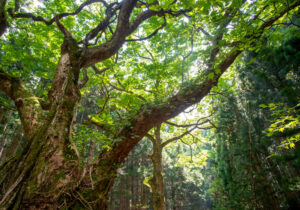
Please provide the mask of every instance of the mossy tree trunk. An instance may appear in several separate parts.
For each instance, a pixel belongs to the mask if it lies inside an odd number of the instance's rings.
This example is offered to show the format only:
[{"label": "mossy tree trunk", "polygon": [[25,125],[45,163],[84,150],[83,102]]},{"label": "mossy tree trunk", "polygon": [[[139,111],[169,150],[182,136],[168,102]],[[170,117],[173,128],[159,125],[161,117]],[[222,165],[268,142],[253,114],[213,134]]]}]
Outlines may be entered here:
[{"label": "mossy tree trunk", "polygon": [[[106,197],[115,176],[118,163],[111,164],[109,160],[100,157],[96,164],[87,166],[81,166],[79,157],[76,152],[71,146],[70,141],[74,108],[80,99],[79,85],[78,83],[79,73],[82,66],[81,50],[72,38],[66,38],[61,48],[62,55],[59,62],[52,84],[52,88],[49,92],[49,103],[43,107],[39,100],[24,87],[19,79],[12,77],[1,71],[1,81],[4,85],[3,91],[13,99],[20,114],[23,127],[26,138],[22,150],[15,156],[3,163],[0,167],[0,205],[1,209],[60,209],[64,207],[71,208],[75,207],[89,209],[106,209]],[[92,166],[94,169],[91,175],[86,171]]]},{"label": "mossy tree trunk", "polygon": [[47,114],[42,108],[37,98],[33,96],[22,85],[19,79],[7,77],[6,81],[8,85],[6,91],[14,100],[20,114],[26,137],[25,143],[21,152],[3,164],[0,169],[0,175],[1,197],[0,204],[1,208],[12,208],[18,209],[21,205],[24,209],[29,208],[45,208],[50,206],[55,207],[60,201],[64,194],[71,190],[80,174],[80,169],[77,164],[78,160],[74,152],[70,147],[69,141],[71,124],[73,116],[73,110],[80,97],[78,86],[78,79],[80,68],[80,60],[78,56],[80,52],[71,39],[65,39],[62,49],[62,55],[53,82],[52,89],[49,93],[49,109]]}]

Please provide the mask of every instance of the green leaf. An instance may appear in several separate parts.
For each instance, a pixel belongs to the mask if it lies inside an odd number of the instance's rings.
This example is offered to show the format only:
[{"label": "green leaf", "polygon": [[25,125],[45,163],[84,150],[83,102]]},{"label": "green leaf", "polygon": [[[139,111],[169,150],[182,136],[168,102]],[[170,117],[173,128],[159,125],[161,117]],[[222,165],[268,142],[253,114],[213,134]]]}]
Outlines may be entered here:
[{"label": "green leaf", "polygon": [[211,79],[211,81],[214,77],[214,73],[212,72],[208,74],[208,79]]},{"label": "green leaf", "polygon": [[290,143],[289,147],[290,145],[290,148],[294,148],[295,146],[295,144],[294,143]]}]

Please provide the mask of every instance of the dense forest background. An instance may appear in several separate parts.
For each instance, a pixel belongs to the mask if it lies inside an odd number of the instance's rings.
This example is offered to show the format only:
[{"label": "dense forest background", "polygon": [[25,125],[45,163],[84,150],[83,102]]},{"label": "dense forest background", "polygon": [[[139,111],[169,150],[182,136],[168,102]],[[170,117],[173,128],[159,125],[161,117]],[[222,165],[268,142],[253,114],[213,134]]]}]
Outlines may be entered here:
[{"label": "dense forest background", "polygon": [[[63,12],[72,4],[47,1],[43,3],[20,1],[0,1],[0,16],[3,10],[9,24],[4,27],[6,31],[0,42],[0,168],[0,209],[60,209],[159,210],[244,209],[289,210],[298,209],[300,205],[300,26],[299,0],[283,3],[279,1],[242,1],[206,3],[202,1],[136,1],[126,0],[121,3],[117,1],[85,1],[74,14]],[[62,15],[48,21],[21,9],[35,5],[34,12],[49,18],[45,5]],[[96,2],[101,3],[106,7],[88,7],[92,10],[97,8],[98,14],[90,13],[83,9]],[[64,52],[70,53],[70,63],[64,64]],[[102,52],[102,48],[114,43],[117,36],[116,46]],[[25,96],[18,92],[22,86],[17,78],[24,83]],[[102,20],[99,25],[80,20]],[[103,54],[89,54],[99,49]],[[97,27],[90,31],[86,30],[88,26]],[[132,4],[130,12],[125,9]],[[127,25],[123,14],[129,19]],[[72,6],[78,8],[79,1]],[[95,47],[97,42],[104,43]],[[78,19],[70,17],[78,15]],[[129,25],[138,22],[136,26]]]}]

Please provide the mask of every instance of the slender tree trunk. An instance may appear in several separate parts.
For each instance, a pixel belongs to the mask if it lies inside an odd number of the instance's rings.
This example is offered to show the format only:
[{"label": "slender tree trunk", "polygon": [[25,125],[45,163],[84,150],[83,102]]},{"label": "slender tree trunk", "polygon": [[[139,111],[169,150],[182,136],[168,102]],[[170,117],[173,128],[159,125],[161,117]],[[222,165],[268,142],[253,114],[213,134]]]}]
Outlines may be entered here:
[{"label": "slender tree trunk", "polygon": [[[9,154],[9,152],[15,147],[13,146],[19,143],[17,142],[19,138],[18,138],[20,134],[21,133],[18,133],[22,130],[19,129],[19,131],[19,132],[18,132],[16,132],[10,136],[8,137],[3,138],[5,139],[5,145],[4,145],[0,154],[0,164],[5,161],[5,160]],[[18,125],[16,124],[14,124],[12,128],[12,130],[16,130],[16,129]],[[13,139],[9,141],[11,142],[9,142],[8,139]]]},{"label": "slender tree trunk", "polygon": [[257,159],[255,155],[253,155],[252,158],[254,161],[255,166],[258,173],[262,178],[262,180],[265,185],[265,199],[266,197],[264,204],[264,209],[270,209],[270,208],[275,210],[279,210],[280,208],[279,204],[275,196],[275,193],[273,189],[272,188],[271,184],[268,179],[267,176],[263,170],[262,171],[261,165],[258,157]]},{"label": "slender tree trunk", "polygon": [[[24,134],[22,130],[22,128],[20,125],[19,128],[17,132],[17,134],[12,141],[7,149],[5,153],[5,158],[7,158],[11,157],[16,153],[20,146],[23,138]],[[5,160],[4,157],[3,159]]]},{"label": "slender tree trunk", "polygon": [[6,109],[1,109],[0,114],[0,124],[5,115],[7,111]]},{"label": "slender tree trunk", "polygon": [[258,206],[256,192],[256,182],[254,176],[253,163],[252,159],[253,155],[253,143],[252,138],[250,125],[248,125],[249,142],[249,148],[250,152],[249,156],[250,168],[251,177],[252,187],[253,200],[255,208],[257,209],[259,208]]},{"label": "slender tree trunk", "polygon": [[145,178],[144,175],[144,171],[145,163],[144,165],[145,159],[144,155],[142,155],[141,162],[141,175],[142,173],[140,188],[140,207],[139,209],[141,210],[145,208],[146,202],[146,194],[145,185],[143,183]]},{"label": "slender tree trunk", "polygon": [[160,126],[157,126],[155,132],[156,133],[155,137],[152,142],[153,144],[153,153],[150,157],[152,161],[153,165],[153,176],[149,181],[152,190],[153,206],[154,210],[166,210],[165,196],[164,189],[164,182],[162,172],[163,172],[162,159],[162,151],[163,147],[162,146],[162,142],[160,136]]},{"label": "slender tree trunk", "polygon": [[175,196],[176,192],[175,191],[175,187],[173,177],[171,179],[171,209],[174,210],[175,210]]},{"label": "slender tree trunk", "polygon": [[132,154],[133,157],[130,158],[130,167],[131,173],[130,180],[131,194],[130,198],[131,196],[131,203],[130,208],[133,210],[135,210],[135,185],[134,187],[135,181],[134,183],[135,177],[135,173],[134,168],[135,162],[134,157],[135,153],[133,152],[135,152],[133,149]]},{"label": "slender tree trunk", "polygon": [[119,206],[120,209],[124,209],[125,208],[124,197],[124,184],[125,186],[124,181],[125,177],[123,176],[120,177],[119,192],[119,203],[120,201]]},{"label": "slender tree trunk", "polygon": [[8,142],[5,133],[6,135],[6,132],[8,125],[10,121],[10,119],[12,115],[13,111],[11,110],[8,115],[6,124],[4,126],[2,132],[0,145],[0,164],[1,163],[3,159],[2,157],[6,146]]},{"label": "slender tree trunk", "polygon": [[[128,174],[124,177],[126,177],[125,181],[126,185],[125,183],[126,188],[125,186],[124,190],[124,198],[125,200],[124,205],[125,203],[124,207],[124,210],[129,210],[130,208],[130,197],[129,192],[130,192],[129,190],[131,185],[130,184],[130,180],[131,180],[129,175]],[[126,167],[129,168],[129,159],[127,159],[126,163]]]},{"label": "slender tree trunk", "polygon": [[278,169],[279,166],[275,165],[277,164],[272,161],[274,160],[268,159],[269,165],[270,163],[270,168],[276,179],[278,183],[280,188],[286,199],[290,209],[297,209],[298,206],[300,206],[300,194],[295,191],[290,190],[287,186],[288,186],[288,184],[282,177],[286,176],[285,174],[281,174],[279,170]]}]

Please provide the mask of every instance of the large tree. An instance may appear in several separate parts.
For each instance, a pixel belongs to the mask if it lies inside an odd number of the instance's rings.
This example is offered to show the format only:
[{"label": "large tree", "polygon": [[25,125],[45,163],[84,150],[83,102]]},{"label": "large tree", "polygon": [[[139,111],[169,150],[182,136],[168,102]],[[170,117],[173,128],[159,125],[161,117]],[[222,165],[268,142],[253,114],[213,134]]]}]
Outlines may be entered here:
[{"label": "large tree", "polygon": [[[45,1],[36,6],[30,1],[12,1],[0,0],[0,29],[2,48],[0,72],[0,89],[14,102],[20,117],[26,138],[21,151],[0,166],[0,209],[57,209],[65,208],[106,209],[106,197],[116,175],[119,166],[133,148],[152,128],[177,115],[206,96],[224,72],[246,48],[253,45],[274,24],[286,23],[286,16],[299,7],[300,1],[290,0],[285,1],[279,0],[249,1],[242,0],[222,1],[187,1],[149,0],[143,1],[133,0],[113,1],[107,0],[67,1]],[[91,119],[88,123],[95,124],[106,132],[111,132],[111,148],[102,150],[96,160],[87,165],[82,165],[78,153],[70,140],[72,135],[74,116],[74,111],[81,98],[80,89],[87,82],[86,69],[92,67],[98,75],[106,69],[99,70],[96,65],[103,66],[112,58],[116,58],[126,44],[125,50],[137,46],[130,43],[143,42],[157,52],[165,50],[163,44],[171,45],[171,41],[184,37],[178,44],[179,49],[186,38],[181,34],[188,34],[192,31],[189,39],[191,51],[187,54],[180,56],[175,54],[178,49],[167,52],[183,59],[179,62],[172,58],[174,62],[168,71],[182,72],[182,82],[172,91],[161,95],[159,102],[156,97],[150,97],[154,92],[158,85],[149,90],[149,97],[139,97],[143,102],[131,110],[120,109],[122,113],[126,112],[126,119],[120,117],[117,121],[118,131]],[[30,66],[45,74],[44,68],[48,67],[58,53],[59,59],[54,74],[48,73],[48,81],[31,73]],[[141,56],[157,64],[151,66],[156,71],[167,68],[161,68],[160,63],[168,64],[169,56],[161,55],[157,60],[148,49],[148,57]],[[38,90],[47,87],[50,80],[50,87],[46,97],[40,97]],[[123,60],[133,59],[139,52],[124,54]],[[165,34],[164,40],[156,40],[155,44],[150,40],[161,33]],[[193,77],[188,80],[187,70],[193,69]],[[131,91],[110,84],[114,88],[127,92]],[[56,47],[62,41],[59,52]],[[84,80],[79,81],[82,72]],[[198,64],[192,66],[191,61]],[[140,58],[133,61],[138,63]],[[136,38],[140,34],[144,35]]]}]

